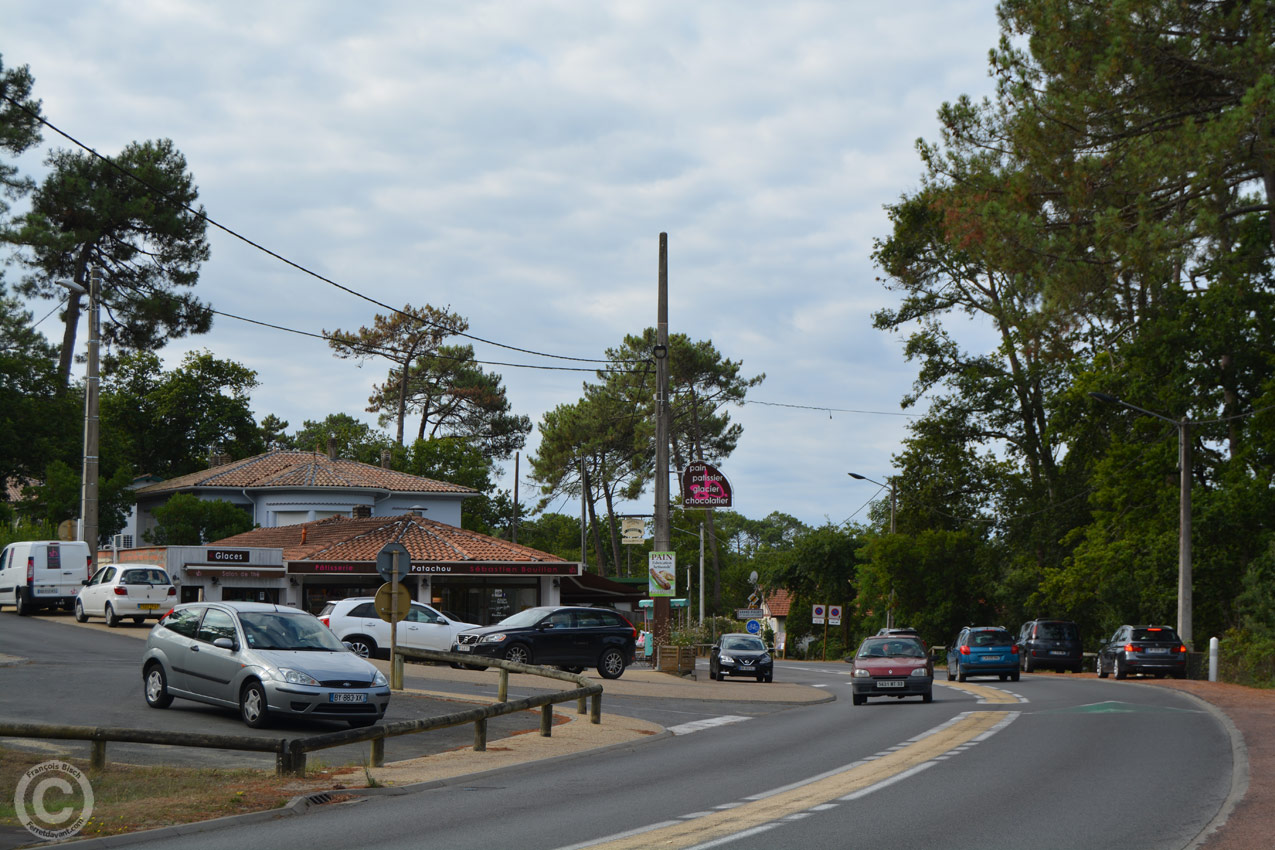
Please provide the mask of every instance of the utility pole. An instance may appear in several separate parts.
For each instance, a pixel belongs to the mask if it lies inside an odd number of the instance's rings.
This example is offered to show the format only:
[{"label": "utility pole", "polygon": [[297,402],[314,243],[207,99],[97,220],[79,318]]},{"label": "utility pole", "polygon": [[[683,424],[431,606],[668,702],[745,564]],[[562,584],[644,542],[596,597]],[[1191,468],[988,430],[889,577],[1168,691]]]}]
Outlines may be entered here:
[{"label": "utility pole", "polygon": [[511,542],[516,544],[519,518],[519,478],[520,452],[515,452],[515,472],[513,498],[513,514],[511,526]]},{"label": "utility pole", "polygon": [[99,507],[98,492],[99,466],[99,358],[100,314],[99,297],[101,286],[101,271],[96,265],[90,270],[89,289],[89,325],[85,398],[84,446],[81,514],[82,538],[87,544],[92,565],[96,567]]},{"label": "utility pole", "polygon": [[[657,320],[657,341],[654,352],[657,380],[656,403],[656,426],[654,530],[654,552],[667,552],[671,550],[671,534],[669,510],[670,500],[668,475],[669,453],[668,358],[667,233],[659,233]],[[656,596],[653,601],[654,617],[654,639],[656,647],[668,645],[670,605],[668,597]]]}]

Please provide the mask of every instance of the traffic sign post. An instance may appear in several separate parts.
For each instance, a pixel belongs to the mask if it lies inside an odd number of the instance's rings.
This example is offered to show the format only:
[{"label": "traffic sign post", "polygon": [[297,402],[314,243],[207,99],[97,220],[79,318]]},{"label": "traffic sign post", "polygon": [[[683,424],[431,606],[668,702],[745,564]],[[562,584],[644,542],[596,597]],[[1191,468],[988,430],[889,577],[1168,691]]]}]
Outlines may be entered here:
[{"label": "traffic sign post", "polygon": [[[391,625],[391,658],[390,687],[394,690],[401,690],[403,686],[403,662],[397,651],[397,623],[410,609],[410,598],[405,588],[400,592],[399,578],[402,573],[399,559],[406,559],[410,565],[410,552],[400,543],[388,543],[377,553],[377,571],[389,585],[389,609],[395,616],[387,618]],[[404,611],[400,615],[400,596],[403,600]]]}]

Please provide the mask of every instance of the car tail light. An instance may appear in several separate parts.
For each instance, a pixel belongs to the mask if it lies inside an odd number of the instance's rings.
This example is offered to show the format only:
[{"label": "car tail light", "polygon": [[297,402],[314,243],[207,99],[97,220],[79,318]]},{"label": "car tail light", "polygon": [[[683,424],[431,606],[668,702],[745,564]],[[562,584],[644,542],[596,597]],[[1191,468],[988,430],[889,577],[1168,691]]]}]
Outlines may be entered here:
[{"label": "car tail light", "polygon": [[969,647],[964,645],[959,648],[959,653],[963,655],[969,655],[970,651]]},{"label": "car tail light", "polygon": [[321,616],[317,618],[324,626],[330,628],[330,616]]},{"label": "car tail light", "polygon": [[33,584],[34,578],[34,556],[28,556],[26,579],[28,585]]},{"label": "car tail light", "polygon": [[1130,643],[1131,644],[1127,644],[1123,647],[1123,651],[1132,653],[1137,651],[1137,649],[1134,645]]},{"label": "car tail light", "polygon": [[125,596],[128,592],[126,588],[118,585],[114,588],[113,593],[118,596]]},{"label": "car tail light", "polygon": [[86,557],[86,578],[91,579],[93,575],[94,571],[93,564],[93,559],[91,555]]},{"label": "car tail light", "polygon": [[176,587],[170,585],[167,595],[169,596],[173,596],[177,595]]},{"label": "car tail light", "polygon": [[1176,651],[1179,653],[1187,653],[1187,649],[1184,644],[1180,644]]},{"label": "car tail light", "polygon": [[1016,655],[1020,654],[1019,653],[1019,649],[1017,645],[1013,645],[1012,647],[1011,645],[1011,654]]}]

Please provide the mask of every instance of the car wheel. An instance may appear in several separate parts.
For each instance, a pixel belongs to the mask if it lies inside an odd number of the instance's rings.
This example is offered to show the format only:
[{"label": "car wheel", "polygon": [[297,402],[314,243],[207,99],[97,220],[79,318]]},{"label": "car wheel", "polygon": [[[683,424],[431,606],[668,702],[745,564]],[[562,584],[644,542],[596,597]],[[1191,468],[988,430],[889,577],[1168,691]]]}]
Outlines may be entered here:
[{"label": "car wheel", "polygon": [[15,595],[15,610],[18,616],[28,616],[32,611],[32,607],[22,594],[20,590]]},{"label": "car wheel", "polygon": [[116,628],[120,624],[120,619],[116,614],[112,606],[108,603],[105,608],[104,613],[107,627]]},{"label": "car wheel", "polygon": [[505,653],[505,660],[517,663],[526,664],[532,663],[530,650],[524,644],[514,644],[507,649]]},{"label": "car wheel", "polygon": [[1004,673],[998,675],[999,681],[1004,682],[1008,680],[1010,674],[1002,674]]},{"label": "car wheel", "polygon": [[1126,667],[1121,661],[1119,657],[1117,657],[1114,666],[1114,678],[1117,680],[1122,680],[1127,678],[1128,673]]},{"label": "car wheel", "polygon": [[1078,674],[1082,672],[1082,665],[1078,663],[1074,667],[1070,668],[1070,672],[1076,673]]},{"label": "car wheel", "polygon": [[955,677],[950,666],[946,670],[946,681],[953,681]]},{"label": "car wheel", "polygon": [[1029,652],[1024,652],[1022,659],[1022,672],[1032,673],[1034,670],[1031,657]]},{"label": "car wheel", "polygon": [[488,669],[488,667],[484,665],[465,664],[462,665],[464,669],[474,671],[484,671]]},{"label": "car wheel", "polygon": [[85,623],[89,619],[83,608],[81,601],[77,599],[74,606],[74,612],[75,620],[80,623]]},{"label": "car wheel", "polygon": [[350,650],[362,658],[373,658],[378,648],[376,641],[369,637],[362,635],[354,635],[347,638],[342,641],[350,645]]},{"label": "car wheel", "polygon": [[1100,656],[1096,658],[1095,667],[1098,678],[1103,679],[1108,678],[1108,672],[1104,669],[1101,657]]},{"label": "car wheel", "polygon": [[583,672],[584,668],[581,666],[560,666],[557,668],[563,671],[574,674],[579,674]]},{"label": "car wheel", "polygon": [[250,681],[243,687],[240,697],[240,706],[241,718],[246,725],[252,728],[263,728],[268,724],[269,716],[267,698],[263,687],[260,682]]},{"label": "car wheel", "polygon": [[866,700],[866,696],[861,695],[857,694],[852,694],[852,705],[859,706],[865,704]]},{"label": "car wheel", "polygon": [[957,681],[963,683],[967,681],[967,674],[961,667],[958,662],[956,669],[957,675]]},{"label": "car wheel", "polygon": [[619,679],[624,672],[626,665],[624,655],[618,649],[611,648],[604,650],[599,660],[597,670],[604,679]]},{"label": "car wheel", "polygon": [[932,691],[928,691],[923,694],[923,703],[932,703],[933,699]]},{"label": "car wheel", "polygon": [[162,709],[166,708],[172,703],[173,697],[168,692],[166,686],[166,676],[161,665],[157,663],[151,663],[144,671],[144,694],[146,702],[151,708]]},{"label": "car wheel", "polygon": [[1010,681],[1015,682],[1020,681],[1020,675],[1018,671],[1014,671],[1016,672],[1011,673],[1009,677]]},{"label": "car wheel", "polygon": [[146,621],[144,616],[136,616],[131,618],[134,624],[142,624]]},{"label": "car wheel", "polygon": [[773,673],[771,673],[766,675],[764,680],[767,684],[773,682]]}]

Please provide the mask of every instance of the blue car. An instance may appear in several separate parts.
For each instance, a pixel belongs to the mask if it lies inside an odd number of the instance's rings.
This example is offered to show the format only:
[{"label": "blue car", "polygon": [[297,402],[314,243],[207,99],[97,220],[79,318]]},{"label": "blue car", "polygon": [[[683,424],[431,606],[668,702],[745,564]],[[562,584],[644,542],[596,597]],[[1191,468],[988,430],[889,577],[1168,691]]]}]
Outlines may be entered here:
[{"label": "blue car", "polygon": [[963,628],[947,648],[947,680],[966,681],[968,676],[998,676],[1001,681],[1018,681],[1020,677],[1019,652],[1013,636],[1002,627],[971,626]]}]

